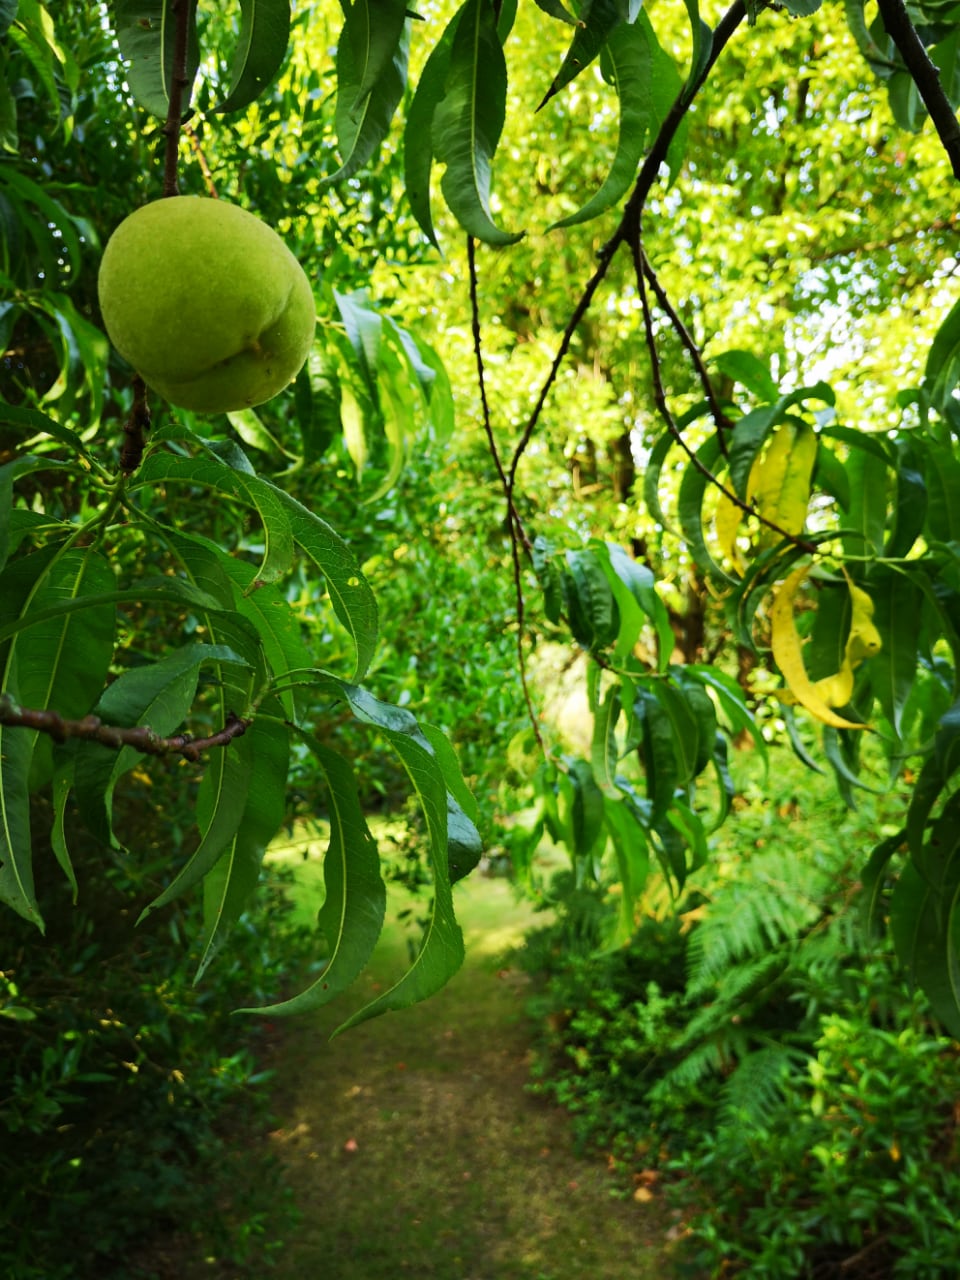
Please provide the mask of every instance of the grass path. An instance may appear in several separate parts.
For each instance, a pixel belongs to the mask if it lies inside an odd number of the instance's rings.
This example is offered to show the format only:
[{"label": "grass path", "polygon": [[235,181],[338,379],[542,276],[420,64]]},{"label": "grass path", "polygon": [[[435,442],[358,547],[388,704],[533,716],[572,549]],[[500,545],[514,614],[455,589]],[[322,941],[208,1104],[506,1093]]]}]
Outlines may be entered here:
[{"label": "grass path", "polygon": [[[374,1020],[329,1043],[328,1034],[349,1011],[284,1023],[274,1111],[280,1125],[269,1140],[283,1164],[303,1217],[297,1236],[289,1241],[271,1274],[278,1280],[390,1280],[409,1275],[444,1280],[644,1280],[671,1275],[667,1234],[672,1222],[661,1205],[616,1199],[605,1166],[574,1154],[564,1114],[527,1094],[529,1031],[523,1019],[524,975],[504,966],[503,954],[532,922],[529,906],[515,901],[508,884],[474,878],[458,889],[458,912],[466,934],[468,963],[443,992],[421,1006]],[[357,1003],[365,1002],[402,967],[404,941],[393,928],[360,985]]]}]

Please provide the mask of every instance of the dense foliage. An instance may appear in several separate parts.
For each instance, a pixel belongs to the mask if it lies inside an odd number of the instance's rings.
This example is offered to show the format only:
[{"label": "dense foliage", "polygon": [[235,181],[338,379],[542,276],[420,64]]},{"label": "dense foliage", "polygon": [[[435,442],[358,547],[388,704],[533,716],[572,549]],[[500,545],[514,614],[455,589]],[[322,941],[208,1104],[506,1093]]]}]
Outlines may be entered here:
[{"label": "dense foliage", "polygon": [[960,1135],[954,1101],[960,1077],[956,1044],[938,1032],[928,1004],[892,967],[889,947],[863,932],[849,847],[872,831],[893,827],[876,812],[839,822],[845,852],[836,839],[838,805],[823,783],[799,799],[795,772],[787,769],[767,793],[755,783],[746,789],[751,802],[738,816],[736,844],[723,840],[713,864],[695,876],[678,911],[648,915],[625,948],[602,950],[615,925],[616,902],[558,879],[549,895],[557,906],[557,921],[530,936],[521,959],[537,980],[530,1007],[540,1029],[533,1089],[568,1108],[581,1145],[606,1155],[621,1187],[641,1199],[672,1198],[683,1211],[685,1237],[678,1264],[680,1274],[778,1276],[943,1276],[955,1252],[953,1203],[960,1188]]},{"label": "dense foliage", "polygon": [[[50,983],[59,938],[95,969],[111,935],[101,901],[157,938],[183,919],[196,929],[190,961],[208,982],[234,933],[240,958],[265,849],[285,823],[322,814],[331,826],[319,927],[326,961],[307,989],[285,1000],[252,968],[244,1002],[311,1010],[345,991],[365,966],[384,921],[384,875],[368,816],[407,801],[431,898],[412,966],[351,1022],[431,995],[463,957],[451,886],[479,860],[481,827],[533,884],[544,836],[567,849],[574,902],[594,903],[616,885],[617,916],[578,921],[586,941],[627,945],[657,895],[691,906],[691,884],[709,897],[694,929],[657,923],[666,969],[650,969],[649,925],[612,961],[599,1014],[579,986],[586,1075],[599,1043],[622,1083],[651,1048],[670,1065],[656,1091],[624,1089],[625,1136],[697,1101],[701,1069],[764,1077],[762,1126],[782,1123],[781,1098],[826,1125],[847,1106],[837,1036],[871,1061],[890,1041],[947,1056],[922,1007],[888,984],[876,1025],[852,1017],[873,990],[848,972],[866,953],[842,897],[862,880],[869,909],[945,1028],[960,1033],[960,829],[957,822],[960,491],[960,309],[954,284],[959,22],[951,3],[816,3],[642,6],[632,0],[473,0],[411,12],[403,0],[317,2],[133,0],[0,0],[0,899],[12,920],[0,1007],[30,1097],[41,1043],[56,1074],[71,1062],[62,982]],[[104,244],[132,207],[180,192],[234,200],[275,225],[308,272],[320,322],[314,351],[292,387],[258,409],[203,417],[153,398],[105,338],[95,279]],[[715,831],[740,821],[744,743],[762,758],[786,741],[809,767],[827,769],[845,803],[890,788],[904,800],[883,831],[864,825],[842,865],[775,848],[776,867],[727,885]],[[142,962],[180,969],[163,950],[147,962],[124,926],[127,986],[140,991]],[[896,1246],[896,1226],[870,1207],[862,1220]],[[575,961],[570,982],[594,985],[593,969]],[[176,1016],[200,1025],[184,987]],[[754,1231],[768,1232],[759,1187]],[[122,1025],[155,1018],[133,1004]]]}]

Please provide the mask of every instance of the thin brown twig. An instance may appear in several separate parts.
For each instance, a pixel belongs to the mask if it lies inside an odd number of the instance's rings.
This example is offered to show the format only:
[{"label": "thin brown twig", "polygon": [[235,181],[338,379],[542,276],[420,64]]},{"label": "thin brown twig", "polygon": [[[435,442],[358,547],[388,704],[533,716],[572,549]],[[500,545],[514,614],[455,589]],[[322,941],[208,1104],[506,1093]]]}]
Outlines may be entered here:
[{"label": "thin brown twig", "polygon": [[597,268],[581,294],[562,336],[558,349],[515,450],[509,471],[509,492],[512,498],[518,465],[536,429],[548,396],[569,348],[575,331],[586,312],[618,249],[638,233],[642,209],[666,159],[672,142],[687,112],[723,50],[746,17],[745,0],[735,0],[714,29],[710,54],[696,79],[682,89],[667,114],[641,169],[620,221],[609,241],[600,250]]},{"label": "thin brown twig", "polygon": [[744,513],[755,516],[763,525],[809,554],[815,553],[815,545],[788,532],[775,522],[764,516],[750,503],[742,499],[722,482],[700,458],[697,453],[684,437],[667,403],[653,321],[653,316],[647,291],[643,263],[644,259],[641,244],[631,241],[631,247],[644,321],[644,334],[651,362],[654,397],[657,408],[671,435],[684,451],[695,468],[714,486]]},{"label": "thin brown twig", "polygon": [[734,422],[722,411],[700,349],[671,302],[651,263],[644,252],[641,242],[639,249],[643,272],[655,295],[661,309],[670,321],[681,342],[691,359],[710,409],[711,416],[717,429],[721,450],[726,457],[727,452],[726,443],[723,432],[732,430]]},{"label": "thin brown twig", "polygon": [[210,166],[198,135],[188,122],[184,122],[182,130],[193,150],[203,176],[206,188],[211,198],[218,198],[218,193]]},{"label": "thin brown twig", "polygon": [[953,108],[940,81],[940,75],[910,18],[903,0],[878,0],[878,8],[884,27],[897,49],[925,105],[950,162],[954,176],[960,180],[960,128]]},{"label": "thin brown twig", "polygon": [[523,694],[529,717],[539,749],[545,754],[545,748],[529,685],[524,647],[525,602],[522,579],[523,567],[521,553],[521,541],[528,554],[532,551],[532,543],[527,535],[513,501],[511,486],[504,470],[493,431],[487,393],[483,358],[475,248],[474,237],[467,235],[467,248],[472,335],[481,403],[482,419],[490,453],[494,461],[507,502],[509,531],[516,603],[518,668]]},{"label": "thin brown twig", "polygon": [[176,17],[174,52],[167,115],[162,131],[166,138],[163,187],[163,197],[177,196],[179,192],[178,177],[179,141],[183,111],[183,91],[187,84],[186,72],[190,22],[193,8],[192,0],[173,0],[173,7]]},{"label": "thin brown twig", "polygon": [[92,741],[114,750],[129,746],[145,754],[158,756],[179,754],[192,761],[197,761],[203,751],[216,747],[224,747],[245,733],[252,721],[228,712],[224,727],[208,737],[195,738],[187,733],[163,737],[148,726],[119,727],[103,724],[99,717],[91,714],[77,720],[67,719],[54,710],[25,708],[20,706],[7,694],[0,694],[0,724],[10,727],[22,727],[47,734],[59,743],[71,738]]}]

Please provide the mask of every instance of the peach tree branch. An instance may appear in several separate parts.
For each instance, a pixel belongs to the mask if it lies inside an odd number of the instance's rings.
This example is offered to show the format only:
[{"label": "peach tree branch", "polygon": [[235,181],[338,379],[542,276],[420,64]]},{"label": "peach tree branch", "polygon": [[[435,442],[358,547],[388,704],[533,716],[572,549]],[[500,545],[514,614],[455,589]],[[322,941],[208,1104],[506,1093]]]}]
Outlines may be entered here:
[{"label": "peach tree branch", "polygon": [[196,738],[184,733],[163,738],[148,726],[119,727],[103,724],[99,717],[91,714],[77,720],[66,719],[54,710],[25,708],[20,706],[8,694],[0,694],[0,724],[9,727],[21,727],[47,734],[59,743],[73,738],[95,742],[116,751],[128,746],[145,754],[159,756],[179,754],[191,761],[198,760],[202,752],[217,747],[225,747],[245,733],[252,721],[228,712],[225,724],[219,731],[206,737]]}]

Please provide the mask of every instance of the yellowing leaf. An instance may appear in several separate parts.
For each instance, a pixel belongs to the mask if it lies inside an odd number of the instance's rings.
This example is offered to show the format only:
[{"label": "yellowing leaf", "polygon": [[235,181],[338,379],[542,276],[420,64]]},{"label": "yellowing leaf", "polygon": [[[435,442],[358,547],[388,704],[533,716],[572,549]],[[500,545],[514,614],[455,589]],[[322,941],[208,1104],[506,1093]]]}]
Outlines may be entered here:
[{"label": "yellowing leaf", "polygon": [[[850,721],[838,715],[828,704],[821,691],[810,681],[803,662],[801,643],[794,619],[794,602],[798,591],[808,575],[810,566],[803,565],[788,576],[774,595],[770,610],[772,651],[775,660],[793,696],[809,713],[822,722],[837,728],[852,729],[864,729],[865,725]],[[852,670],[850,674],[852,693]]]},{"label": "yellowing leaf", "polygon": [[855,585],[845,570],[852,606],[851,626],[845,649],[846,658],[854,668],[861,662],[879,652],[882,647],[882,640],[878,630],[873,622],[874,606],[871,597],[862,589]]},{"label": "yellowing leaf", "polygon": [[720,550],[739,572],[743,571],[743,562],[737,546],[737,537],[743,516],[741,508],[725,493],[721,493],[717,505],[714,521],[714,526],[717,543]]},{"label": "yellowing leaf", "polygon": [[[748,481],[747,495],[761,517],[775,524],[786,533],[796,536],[802,532],[805,523],[817,448],[817,438],[814,429],[805,423],[789,421],[779,426],[763,453],[753,463]],[[761,540],[770,540],[770,531],[761,534]]]}]

